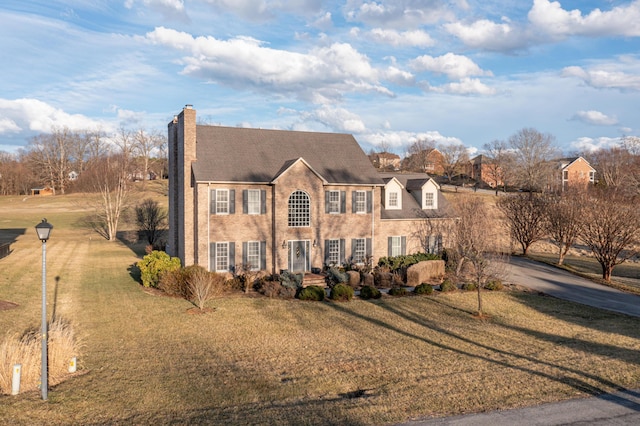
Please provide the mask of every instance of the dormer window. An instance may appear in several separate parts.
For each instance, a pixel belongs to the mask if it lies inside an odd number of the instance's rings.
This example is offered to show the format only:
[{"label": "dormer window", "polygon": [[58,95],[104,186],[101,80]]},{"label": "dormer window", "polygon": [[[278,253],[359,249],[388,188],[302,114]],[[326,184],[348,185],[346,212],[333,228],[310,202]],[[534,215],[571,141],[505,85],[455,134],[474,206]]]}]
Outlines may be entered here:
[{"label": "dormer window", "polygon": [[423,208],[426,209],[432,209],[436,208],[435,205],[435,200],[434,193],[430,192],[425,192],[424,195],[424,204]]},{"label": "dormer window", "polygon": [[389,193],[389,207],[398,207],[398,193],[396,192],[393,192]]}]

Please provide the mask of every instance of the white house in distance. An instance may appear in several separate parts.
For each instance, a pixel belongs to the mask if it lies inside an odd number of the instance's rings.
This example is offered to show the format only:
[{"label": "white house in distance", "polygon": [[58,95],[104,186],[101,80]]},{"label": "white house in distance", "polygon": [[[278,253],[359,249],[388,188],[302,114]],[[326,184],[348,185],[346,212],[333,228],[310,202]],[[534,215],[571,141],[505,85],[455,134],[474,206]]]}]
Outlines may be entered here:
[{"label": "white house in distance", "polygon": [[376,263],[379,257],[440,250],[446,235],[434,223],[447,221],[447,204],[437,184],[426,174],[378,173],[353,136],[344,134],[237,128],[196,124],[196,110],[188,105],[168,125],[169,155],[169,234],[167,252],[181,259],[183,265],[198,264],[216,272],[229,272],[241,264],[269,273],[281,271],[306,272],[332,264],[363,263],[369,259]]}]

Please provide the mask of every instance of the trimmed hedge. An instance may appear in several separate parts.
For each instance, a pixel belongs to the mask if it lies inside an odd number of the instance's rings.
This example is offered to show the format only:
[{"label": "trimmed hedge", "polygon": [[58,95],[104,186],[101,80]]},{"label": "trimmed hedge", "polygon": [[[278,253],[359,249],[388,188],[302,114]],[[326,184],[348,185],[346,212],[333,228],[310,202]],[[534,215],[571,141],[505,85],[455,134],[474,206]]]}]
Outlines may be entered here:
[{"label": "trimmed hedge", "polygon": [[457,286],[449,279],[445,279],[440,285],[440,291],[443,292],[449,292],[457,290]]},{"label": "trimmed hedge", "polygon": [[381,293],[376,287],[370,286],[363,286],[360,291],[360,298],[367,300],[368,299],[377,299],[381,298],[382,294]]},{"label": "trimmed hedge", "polygon": [[313,285],[302,288],[298,291],[297,298],[301,300],[314,301],[323,301],[325,297],[325,289],[322,287],[316,285]]},{"label": "trimmed hedge", "polygon": [[422,283],[420,284],[414,288],[414,293],[419,295],[423,295],[424,294],[428,295],[433,293],[433,288],[430,284],[426,283]]},{"label": "trimmed hedge", "polygon": [[391,296],[403,296],[407,295],[407,291],[405,288],[401,287],[394,287],[390,289],[388,293]]},{"label": "trimmed hedge", "polygon": [[346,284],[336,284],[331,290],[330,295],[330,300],[341,301],[349,301],[353,298],[354,294],[354,289]]}]

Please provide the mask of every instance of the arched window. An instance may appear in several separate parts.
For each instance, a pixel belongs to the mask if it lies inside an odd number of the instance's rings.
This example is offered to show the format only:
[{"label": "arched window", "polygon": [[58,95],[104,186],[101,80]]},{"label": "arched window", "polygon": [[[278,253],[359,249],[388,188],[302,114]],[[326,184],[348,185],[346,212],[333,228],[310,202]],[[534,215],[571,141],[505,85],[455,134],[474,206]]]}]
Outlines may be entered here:
[{"label": "arched window", "polygon": [[309,196],[305,191],[297,190],[290,195],[288,203],[288,225],[291,227],[306,227],[310,226],[310,201]]}]

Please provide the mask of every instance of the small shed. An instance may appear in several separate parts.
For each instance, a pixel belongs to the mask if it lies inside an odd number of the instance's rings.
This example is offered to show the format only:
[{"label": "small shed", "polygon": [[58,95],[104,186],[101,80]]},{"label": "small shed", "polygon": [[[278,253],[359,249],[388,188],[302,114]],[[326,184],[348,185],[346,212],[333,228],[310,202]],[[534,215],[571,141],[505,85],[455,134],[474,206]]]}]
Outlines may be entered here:
[{"label": "small shed", "polygon": [[31,195],[34,196],[46,196],[55,195],[55,189],[50,187],[42,187],[40,188],[32,188],[31,191]]}]

